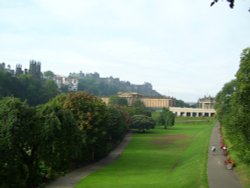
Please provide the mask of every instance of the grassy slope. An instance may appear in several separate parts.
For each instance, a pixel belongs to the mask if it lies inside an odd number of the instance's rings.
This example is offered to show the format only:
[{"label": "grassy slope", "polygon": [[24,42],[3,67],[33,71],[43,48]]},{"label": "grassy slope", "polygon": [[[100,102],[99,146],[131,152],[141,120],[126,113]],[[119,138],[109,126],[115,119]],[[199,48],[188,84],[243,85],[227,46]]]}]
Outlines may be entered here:
[{"label": "grassy slope", "polygon": [[207,150],[209,138],[213,122],[197,122],[193,123],[189,122],[180,124],[179,123],[169,130],[164,130],[159,127],[147,134],[134,134],[132,141],[120,157],[119,160],[114,161],[112,164],[95,173],[94,173],[79,183],[76,187],[79,188],[108,188],[112,187],[125,188],[141,188],[139,187],[148,188],[155,187],[160,188],[167,187],[171,188],[186,187],[194,187],[199,188],[208,187],[207,183],[206,168]]}]

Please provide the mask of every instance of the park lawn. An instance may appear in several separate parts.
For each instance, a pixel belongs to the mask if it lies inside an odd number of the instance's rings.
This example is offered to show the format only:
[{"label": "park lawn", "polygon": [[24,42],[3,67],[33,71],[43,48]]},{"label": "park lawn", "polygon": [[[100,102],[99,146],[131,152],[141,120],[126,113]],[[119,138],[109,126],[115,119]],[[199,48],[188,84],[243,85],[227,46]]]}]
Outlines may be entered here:
[{"label": "park lawn", "polygon": [[119,158],[111,164],[85,178],[74,187],[79,188],[160,188],[184,188],[188,187],[203,188],[208,187],[206,170],[208,146],[211,130],[214,124],[214,121],[205,121],[207,122],[178,123],[172,128],[165,130],[160,127],[158,127],[146,134],[133,134],[132,140]]}]

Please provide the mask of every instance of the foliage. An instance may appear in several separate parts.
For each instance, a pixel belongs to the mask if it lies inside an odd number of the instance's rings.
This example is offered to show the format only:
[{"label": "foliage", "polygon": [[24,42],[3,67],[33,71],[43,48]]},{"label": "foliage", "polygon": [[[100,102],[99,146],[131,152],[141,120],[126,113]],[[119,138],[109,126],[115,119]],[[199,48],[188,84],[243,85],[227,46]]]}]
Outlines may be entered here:
[{"label": "foliage", "polygon": [[74,115],[78,125],[79,129],[85,136],[84,142],[90,158],[91,160],[95,160],[101,157],[106,154],[106,149],[107,145],[105,145],[107,138],[107,125],[106,118],[107,120],[106,106],[101,99],[87,93],[83,92],[77,92],[75,93],[69,93],[66,98],[64,105],[64,109],[71,109]]},{"label": "foliage", "polygon": [[175,114],[168,109],[167,108],[163,108],[158,117],[159,119],[156,121],[161,125],[166,129],[168,128],[166,127],[173,126],[174,126],[175,122]]},{"label": "foliage", "polygon": [[33,109],[29,107],[26,103],[22,102],[18,99],[11,97],[7,97],[0,101],[0,143],[0,167],[1,171],[0,176],[1,181],[0,183],[0,187],[34,187],[41,181],[38,170],[38,155],[37,155],[39,144],[39,127],[36,122],[35,113]]},{"label": "foliage", "polygon": [[128,101],[126,99],[115,95],[116,96],[111,96],[109,99],[109,105],[113,105],[114,107],[114,105],[121,106],[128,106]]},{"label": "foliage", "polygon": [[250,48],[246,48],[248,49],[243,50],[241,57],[240,67],[236,75],[236,79],[226,84],[223,88],[217,95],[216,100],[216,108],[218,117],[221,122],[225,128],[225,131],[233,145],[232,149],[237,151],[238,155],[241,160],[247,164],[250,164]]},{"label": "foliage", "polygon": [[[231,8],[235,8],[234,7],[235,0],[227,0],[228,4],[229,2],[229,7]],[[210,6],[212,6],[220,0],[213,0],[215,1],[211,2]]]},{"label": "foliage", "polygon": [[[227,0],[228,4],[229,2],[229,6],[232,10],[234,8],[235,4],[235,0]],[[210,5],[211,6],[213,6],[216,2],[217,4],[219,0],[213,0]],[[248,11],[250,12],[250,7]]]},{"label": "foliage", "polygon": [[128,128],[128,115],[126,111],[122,108],[110,106],[108,106],[107,111],[108,114],[107,119],[108,124],[107,131],[107,132],[109,136],[109,142],[115,144],[118,142],[120,142],[126,132],[127,132]]},{"label": "foliage", "polygon": [[54,78],[55,74],[51,71],[45,71],[43,74],[43,76],[47,79],[53,80],[52,79]]},{"label": "foliage", "polygon": [[18,80],[16,78],[12,77],[13,76],[9,73],[0,69],[0,98],[7,96],[9,96],[13,95],[13,96],[17,95],[17,91],[19,87],[18,82]]},{"label": "foliage", "polygon": [[143,115],[134,115],[133,117],[132,115],[131,121],[130,128],[135,129],[136,129],[140,132],[145,132],[146,130],[153,129],[155,126],[155,121],[150,117]]},{"label": "foliage", "polygon": [[175,99],[175,106],[178,107],[191,107],[190,104],[186,103],[182,100]]},{"label": "foliage", "polygon": [[73,114],[70,110],[62,108],[65,100],[65,95],[60,95],[55,98],[47,103],[43,105],[38,108],[38,115],[41,128],[41,137],[42,143],[39,150],[40,160],[44,167],[45,174],[47,179],[51,179],[58,174],[65,171],[70,168],[71,162],[72,162],[80,158],[82,149],[81,136],[75,119]]},{"label": "foliage", "polygon": [[130,116],[137,115],[144,115],[150,117],[151,117],[151,112],[152,110],[148,108],[146,108],[144,104],[141,100],[137,99],[138,100],[133,101],[132,106],[130,107],[131,109],[129,110],[130,114]]},{"label": "foliage", "polygon": [[17,77],[13,77],[10,73],[6,72],[7,71],[0,70],[0,99],[4,97],[11,96],[17,97],[23,100],[27,100],[28,104],[33,106],[44,103],[58,94],[59,94],[59,91],[56,84],[51,80],[38,79],[29,74],[25,75],[21,75]]},{"label": "foliage", "polygon": [[79,164],[88,164],[90,161],[97,160],[104,156],[118,144],[123,138],[127,131],[128,125],[127,113],[121,109],[110,106],[106,107],[102,100],[87,93],[81,92],[75,93],[61,94],[51,100],[47,103],[35,108],[29,107],[27,103],[13,97],[7,97],[0,100],[0,180],[1,178],[0,187],[15,187],[26,188],[36,187],[43,182],[54,178],[64,173],[73,167]]}]

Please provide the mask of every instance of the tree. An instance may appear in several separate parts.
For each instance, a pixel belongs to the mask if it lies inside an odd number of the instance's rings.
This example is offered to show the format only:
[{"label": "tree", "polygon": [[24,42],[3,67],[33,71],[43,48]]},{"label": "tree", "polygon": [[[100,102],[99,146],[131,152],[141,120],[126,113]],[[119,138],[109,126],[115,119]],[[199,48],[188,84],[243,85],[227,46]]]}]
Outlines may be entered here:
[{"label": "tree", "polygon": [[143,115],[133,115],[131,119],[131,123],[130,128],[135,129],[136,129],[140,132],[145,132],[146,130],[153,129],[155,126],[155,121],[150,117]]},{"label": "tree", "polygon": [[15,96],[17,95],[17,91],[19,86],[18,83],[19,85],[17,78],[14,77],[9,73],[3,70],[0,70],[0,98],[8,96]]},{"label": "tree", "polygon": [[236,79],[226,84],[221,91],[217,94],[216,101],[216,105],[217,115],[219,119],[222,123],[225,129],[225,131],[233,145],[233,149],[237,152],[240,159],[246,163],[250,164],[250,107],[250,47],[242,51],[241,58],[240,67],[236,75]]},{"label": "tree", "polygon": [[164,127],[166,130],[168,126],[173,126],[175,123],[175,114],[168,109],[167,108],[163,108],[160,114],[160,121],[159,119],[160,124],[164,126]]},{"label": "tree", "polygon": [[36,187],[41,180],[39,175],[38,158],[37,152],[40,144],[39,135],[39,126],[36,119],[35,110],[29,107],[25,102],[21,102],[19,99],[12,97],[6,97],[0,101],[0,144],[0,172],[0,187]]},{"label": "tree", "polygon": [[114,105],[123,106],[128,106],[128,101],[124,98],[116,96],[111,96],[109,99],[109,105],[116,106]]},{"label": "tree", "polygon": [[42,85],[42,89],[41,87],[42,91],[40,92],[43,92],[39,95],[41,95],[42,99],[43,102],[47,102],[48,101],[60,93],[58,88],[56,84],[53,80],[43,80]]},{"label": "tree", "polygon": [[70,109],[64,109],[63,106],[66,98],[65,95],[59,95],[47,103],[43,105],[38,107],[38,115],[41,128],[41,138],[42,142],[39,151],[39,156],[44,168],[43,170],[46,175],[46,179],[52,179],[57,175],[69,169],[72,163],[80,158],[82,149],[82,138],[75,119],[73,114]]},{"label": "tree", "polygon": [[239,153],[240,158],[245,162],[249,164],[250,164],[250,109],[250,48],[245,48],[247,49],[244,49],[241,55],[241,60],[239,69],[236,74],[236,89],[233,102],[234,107],[233,110],[233,114],[235,114],[235,117],[233,119],[233,124],[236,128],[237,126],[236,133],[238,136],[235,141],[237,141],[235,143],[237,146]]},{"label": "tree", "polygon": [[[228,4],[229,2],[229,6],[232,10],[234,8],[235,4],[235,0],[227,0]],[[211,6],[213,6],[216,2],[217,4],[219,0],[213,0],[210,5]],[[248,11],[250,12],[250,7]]]},{"label": "tree", "polygon": [[230,122],[231,117],[231,113],[233,109],[232,98],[236,89],[236,80],[233,80],[225,84],[221,91],[216,95],[216,104],[215,102],[216,115],[219,120],[221,123],[226,125],[229,120]]},{"label": "tree", "polygon": [[27,102],[28,104],[33,106],[45,103],[50,99],[59,94],[59,91],[57,85],[53,82],[55,81],[49,80],[37,79],[33,77],[34,76],[27,74],[29,75],[20,75],[18,79],[20,85],[19,89],[17,93],[17,97],[21,98],[23,100],[27,100]]},{"label": "tree", "polygon": [[45,71],[43,74],[46,79],[51,79],[52,80],[55,76],[55,74],[51,71]]},{"label": "tree", "polygon": [[[228,4],[229,2],[229,7],[231,8],[235,8],[234,7],[235,0],[227,0]],[[213,0],[215,1],[211,2],[210,6],[212,6],[220,0]]]},{"label": "tree", "polygon": [[118,107],[108,106],[107,111],[107,132],[109,136],[109,142],[112,146],[112,147],[121,141],[126,133],[127,133],[128,127],[128,118],[127,120],[128,115],[127,112],[125,112],[123,108]]},{"label": "tree", "polygon": [[107,145],[105,143],[108,138],[107,131],[107,112],[105,103],[101,99],[94,96],[88,93],[84,92],[77,92],[73,93],[66,94],[66,99],[64,105],[64,109],[70,109],[74,115],[78,125],[80,131],[82,132],[80,133],[86,137],[83,141],[87,149],[89,156],[91,160],[95,160],[101,157],[107,153],[106,149]]}]

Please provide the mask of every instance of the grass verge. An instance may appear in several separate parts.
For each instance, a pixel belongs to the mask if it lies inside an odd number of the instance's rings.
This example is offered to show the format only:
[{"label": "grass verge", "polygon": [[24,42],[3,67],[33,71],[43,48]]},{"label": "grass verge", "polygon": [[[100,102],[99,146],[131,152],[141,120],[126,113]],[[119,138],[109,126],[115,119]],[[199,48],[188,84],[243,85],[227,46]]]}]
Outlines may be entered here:
[{"label": "grass verge", "polygon": [[203,188],[208,188],[206,169],[207,157],[207,150],[211,129],[215,125],[213,121],[200,122],[186,123],[178,123],[173,127],[167,130],[158,127],[146,134],[134,134],[131,142],[125,150],[118,160],[114,161],[113,163],[94,173],[78,183],[75,187],[78,188],[108,188],[112,187],[127,188],[167,188],[165,187],[174,188],[190,187]]}]

